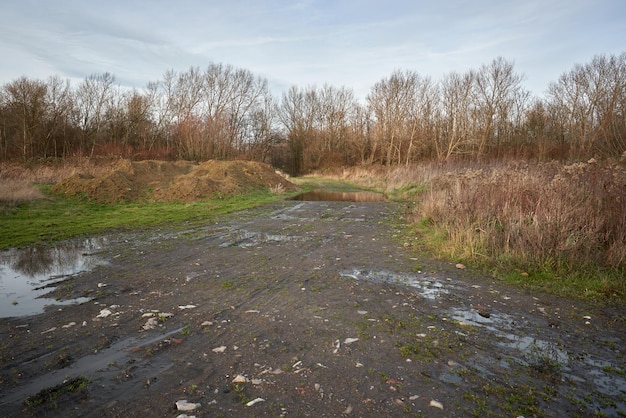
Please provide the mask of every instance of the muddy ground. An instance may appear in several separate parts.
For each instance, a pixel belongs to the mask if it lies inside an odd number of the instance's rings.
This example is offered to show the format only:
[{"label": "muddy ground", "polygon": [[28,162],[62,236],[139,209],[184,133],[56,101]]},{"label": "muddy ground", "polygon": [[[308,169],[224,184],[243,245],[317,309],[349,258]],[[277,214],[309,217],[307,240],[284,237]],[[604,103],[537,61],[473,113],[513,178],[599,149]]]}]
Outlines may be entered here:
[{"label": "muddy ground", "polygon": [[[440,417],[623,416],[626,409],[625,310],[622,306],[599,307],[508,287],[496,278],[426,257],[402,229],[403,205],[389,202],[335,202],[285,201],[207,221],[206,226],[182,231],[159,229],[103,237],[100,248],[87,255],[107,262],[89,272],[73,275],[55,289],[57,299],[90,298],[84,304],[52,307],[40,315],[0,319],[0,412],[1,416],[175,417],[181,414],[198,417],[281,416],[337,417],[425,416]],[[176,402],[181,400],[201,404],[193,411],[177,411]]]}]

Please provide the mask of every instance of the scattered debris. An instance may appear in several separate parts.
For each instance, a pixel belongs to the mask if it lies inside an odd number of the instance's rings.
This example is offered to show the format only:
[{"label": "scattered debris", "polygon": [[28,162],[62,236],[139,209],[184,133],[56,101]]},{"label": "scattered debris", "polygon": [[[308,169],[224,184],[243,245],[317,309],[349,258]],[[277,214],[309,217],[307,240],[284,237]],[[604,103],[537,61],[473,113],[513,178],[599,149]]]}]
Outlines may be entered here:
[{"label": "scattered debris", "polygon": [[216,353],[223,353],[228,348],[225,346],[218,346],[220,347],[213,348],[212,351]]},{"label": "scattered debris", "polygon": [[429,404],[429,406],[437,408],[442,410],[444,409],[443,404],[435,400],[431,400]]},{"label": "scattered debris", "polygon": [[156,328],[158,325],[158,319],[153,317],[152,317],[147,320],[147,321],[143,326],[142,328],[145,330],[150,330]]},{"label": "scattered debris", "polygon": [[257,399],[252,400],[247,403],[246,402],[246,406],[250,407],[256,404],[256,403],[263,402],[266,400],[262,398],[255,398]]},{"label": "scattered debris", "polygon": [[193,309],[197,307],[194,305],[188,304],[190,305],[179,305],[178,308],[182,310],[189,309]]},{"label": "scattered debris", "polygon": [[186,400],[180,400],[176,401],[176,406],[178,411],[192,411],[200,407],[202,405],[199,403],[191,403]]},{"label": "scattered debris", "polygon": [[112,311],[108,309],[105,308],[105,309],[100,310],[100,313],[95,317],[98,318],[105,318],[111,315],[112,313]]},{"label": "scattered debris", "polygon": [[347,338],[344,340],[344,344],[348,345],[353,343],[359,340],[359,338]]},{"label": "scattered debris", "polygon": [[235,383],[245,383],[249,381],[249,379],[242,375],[238,374],[233,380],[232,382]]}]

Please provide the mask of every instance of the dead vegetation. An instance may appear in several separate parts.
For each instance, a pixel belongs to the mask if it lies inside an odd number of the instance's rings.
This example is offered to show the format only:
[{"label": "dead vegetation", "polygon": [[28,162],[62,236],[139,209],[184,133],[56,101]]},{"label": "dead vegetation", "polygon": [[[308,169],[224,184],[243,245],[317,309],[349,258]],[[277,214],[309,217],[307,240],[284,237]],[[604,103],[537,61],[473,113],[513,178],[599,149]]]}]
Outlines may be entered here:
[{"label": "dead vegetation", "polygon": [[416,204],[412,216],[414,224],[422,223],[438,233],[430,238],[437,243],[438,252],[448,257],[490,264],[506,263],[526,269],[585,268],[592,265],[608,269],[623,269],[626,265],[626,171],[624,162],[599,162],[591,160],[574,164],[513,162],[429,165],[370,170],[356,169],[346,170],[337,177],[360,184],[387,190],[404,192],[403,198],[414,200]]}]

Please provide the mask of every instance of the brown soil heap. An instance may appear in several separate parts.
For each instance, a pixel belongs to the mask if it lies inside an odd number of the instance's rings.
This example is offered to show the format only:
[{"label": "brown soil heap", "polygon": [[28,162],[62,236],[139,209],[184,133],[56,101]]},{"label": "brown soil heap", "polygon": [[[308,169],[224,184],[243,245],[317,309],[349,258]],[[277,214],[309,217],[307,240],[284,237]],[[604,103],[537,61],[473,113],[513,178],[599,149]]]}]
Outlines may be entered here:
[{"label": "brown soil heap", "polygon": [[91,201],[103,203],[125,202],[138,200],[153,201],[189,201],[207,199],[276,187],[286,190],[294,190],[298,188],[275,171],[270,165],[248,161],[209,161],[199,164],[186,161],[169,162],[163,161],[138,161],[122,160],[106,175],[97,177],[81,174],[76,174],[60,182],[52,188],[52,192],[69,196],[82,196]]}]

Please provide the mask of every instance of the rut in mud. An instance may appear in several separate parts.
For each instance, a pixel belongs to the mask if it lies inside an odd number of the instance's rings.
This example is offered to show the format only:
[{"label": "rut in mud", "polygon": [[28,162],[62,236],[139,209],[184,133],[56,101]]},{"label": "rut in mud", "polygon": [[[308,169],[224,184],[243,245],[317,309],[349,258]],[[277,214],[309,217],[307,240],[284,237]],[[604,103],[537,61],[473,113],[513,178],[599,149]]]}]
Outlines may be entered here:
[{"label": "rut in mud", "polygon": [[[177,416],[176,402],[197,417],[222,416],[499,416],[588,416],[598,412],[613,417],[626,410],[626,367],[624,363],[624,308],[615,306],[599,308],[546,295],[531,295],[469,270],[423,257],[402,230],[402,205],[388,202],[287,201],[229,215],[193,230],[153,230],[107,237],[93,255],[104,261],[87,272],[72,275],[55,287],[54,296],[64,299],[88,298],[88,303],[49,307],[44,314],[0,319],[0,405],[7,416]],[[79,376],[87,379],[85,385],[73,385]]]}]

